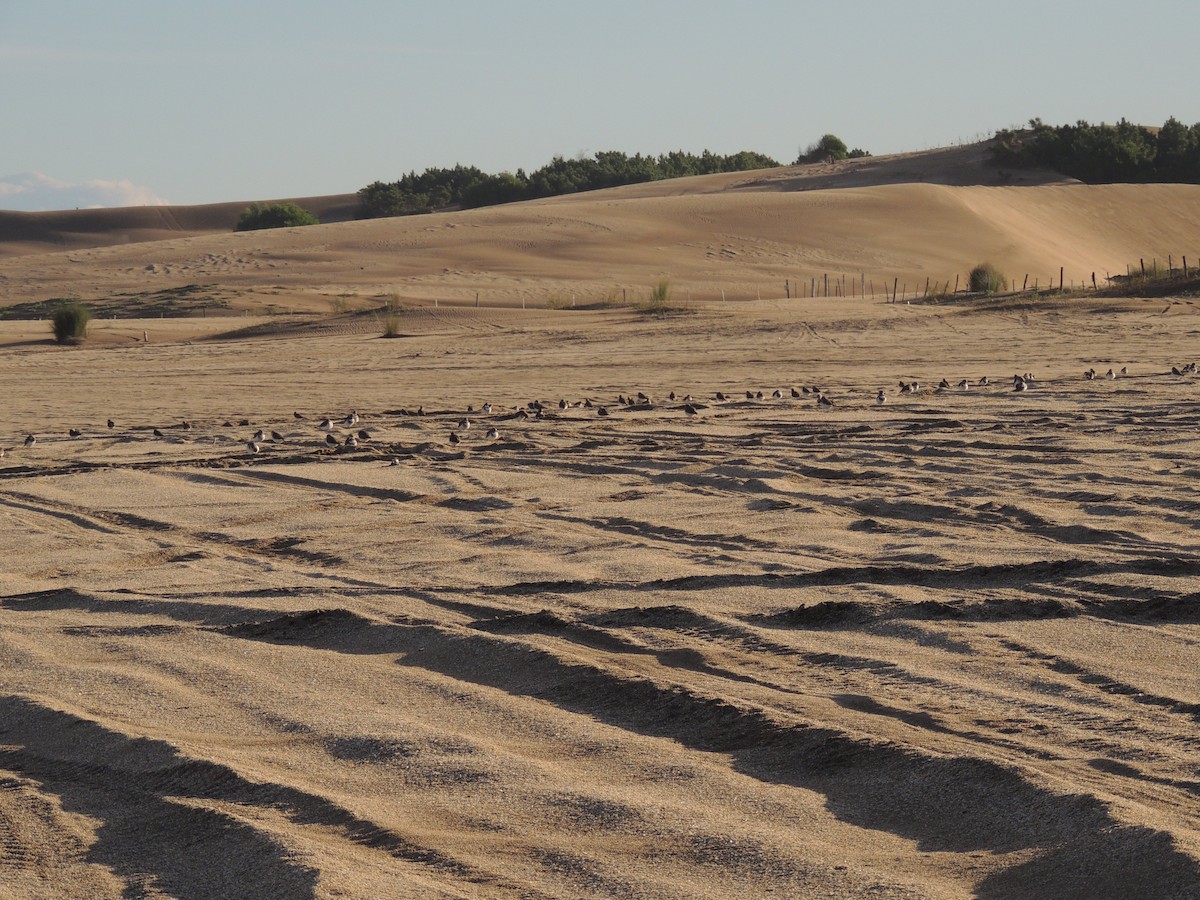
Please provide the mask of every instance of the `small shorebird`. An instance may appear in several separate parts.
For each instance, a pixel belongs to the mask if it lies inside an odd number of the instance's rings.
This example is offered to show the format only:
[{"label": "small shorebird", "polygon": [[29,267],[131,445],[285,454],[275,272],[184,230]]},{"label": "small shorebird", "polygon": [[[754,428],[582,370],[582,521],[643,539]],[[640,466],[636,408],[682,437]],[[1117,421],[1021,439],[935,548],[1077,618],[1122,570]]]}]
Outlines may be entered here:
[{"label": "small shorebird", "polygon": [[467,418],[462,418],[458,423],[457,427],[461,430],[467,430],[471,428],[471,421]]},{"label": "small shorebird", "polygon": [[181,422],[180,428],[184,430],[191,430],[192,426],[190,422],[185,420]]},{"label": "small shorebird", "polygon": [[817,404],[822,406],[831,407],[835,404],[823,394],[818,394]]},{"label": "small shorebird", "polygon": [[950,384],[947,379],[943,378],[939,384],[939,388],[944,390],[950,388]]},{"label": "small shorebird", "polygon": [[783,399],[783,394],[779,389],[775,389],[771,395],[773,399]]},{"label": "small shorebird", "polygon": [[394,467],[400,465],[400,461],[397,457],[393,457],[388,465]]},{"label": "small shorebird", "polygon": [[968,380],[964,378],[960,382],[958,386],[961,390],[969,390],[970,384]]},{"label": "small shorebird", "polygon": [[461,441],[457,433],[452,431],[449,436],[449,443],[456,445]]},{"label": "small shorebird", "polygon": [[684,411],[687,415],[692,416],[697,415],[697,410],[695,406],[689,403],[683,406]]},{"label": "small shorebird", "polygon": [[258,429],[253,436],[252,441],[258,442],[265,441],[267,438],[266,432],[262,429]]},{"label": "small shorebird", "polygon": [[714,396],[717,401],[722,402],[726,401],[726,396],[722,392],[717,391]]},{"label": "small shorebird", "polygon": [[485,402],[482,406],[481,410],[484,415],[490,415],[492,412],[492,404],[489,402]]},{"label": "small shorebird", "polygon": [[1113,369],[1111,368],[1106,371],[1105,378],[1111,380],[1116,380],[1117,376]]},{"label": "small shorebird", "polygon": [[349,434],[346,438],[344,442],[344,446],[352,449],[357,448],[359,443],[357,437],[353,434]]},{"label": "small shorebird", "polygon": [[790,390],[791,398],[799,398],[802,396],[793,386]]},{"label": "small shorebird", "polygon": [[75,428],[71,428],[68,433],[72,437],[78,437],[82,434],[81,430]]},{"label": "small shorebird", "polygon": [[306,417],[297,411],[294,411],[293,414],[294,418],[298,420],[302,420]]},{"label": "small shorebird", "polygon": [[154,436],[159,437],[163,437],[163,432],[159,429],[154,427],[153,432]]},{"label": "small shorebird", "polygon": [[114,419],[113,421],[111,418],[107,420],[107,426],[110,430],[111,429],[115,427]]},{"label": "small shorebird", "polygon": [[1128,374],[1128,368],[1124,366],[1123,366],[1120,371],[1120,375],[1125,376],[1129,375]]},{"label": "small shorebird", "polygon": [[1013,390],[1016,392],[1022,392],[1028,390],[1028,385],[1024,378],[1017,376],[1015,376]]},{"label": "small shorebird", "polygon": [[372,437],[369,431],[365,429],[360,429],[357,434],[360,440],[368,440]]},{"label": "small shorebird", "polygon": [[34,446],[37,442],[37,438],[32,434],[28,434],[24,441],[24,447],[30,447]]},{"label": "small shorebird", "polygon": [[359,420],[359,416],[356,410],[352,410],[343,420],[343,424],[348,427],[350,427],[357,424]]},{"label": "small shorebird", "polygon": [[327,434],[325,440],[328,445],[332,446],[336,446],[338,443],[337,439],[332,433]]},{"label": "small shorebird", "polygon": [[1090,381],[1095,379],[1097,374],[1095,368],[1090,368],[1083,373],[1085,379]]},{"label": "small shorebird", "polygon": [[500,436],[497,428],[491,426],[486,434],[487,439],[492,440],[497,440]]},{"label": "small shorebird", "polygon": [[261,448],[260,444],[256,441],[250,440],[246,445],[249,452],[256,454],[260,452]]},{"label": "small shorebird", "polygon": [[271,439],[277,442],[281,441],[285,438],[277,431],[272,430],[271,435]]},{"label": "small shorebird", "polygon": [[877,405],[881,405],[885,404],[887,399],[884,391],[880,390],[876,397],[876,401]]},{"label": "small shorebird", "polygon": [[597,415],[601,417],[606,417],[610,415],[608,410],[605,406],[600,406],[597,410]]},{"label": "small shorebird", "polygon": [[985,375],[980,378],[978,382],[979,386],[988,386],[990,382],[988,376]]},{"label": "small shorebird", "polygon": [[334,426],[332,420],[329,418],[323,418],[319,424],[319,428],[324,431],[329,432],[333,430]]}]

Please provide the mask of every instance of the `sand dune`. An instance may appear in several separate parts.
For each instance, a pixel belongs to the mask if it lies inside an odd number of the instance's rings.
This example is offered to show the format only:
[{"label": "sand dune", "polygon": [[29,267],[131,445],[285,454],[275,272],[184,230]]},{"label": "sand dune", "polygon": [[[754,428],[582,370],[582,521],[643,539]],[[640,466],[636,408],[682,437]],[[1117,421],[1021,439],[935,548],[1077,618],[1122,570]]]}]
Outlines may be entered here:
[{"label": "sand dune", "polygon": [[[1014,299],[905,305],[858,297],[778,300],[767,287],[823,266],[918,274],[988,252],[1004,264],[1097,266],[1185,239],[1200,210],[1196,188],[934,183],[923,183],[800,188],[726,179],[652,197],[646,187],[491,210],[243,235],[211,235],[7,258],[0,284],[6,305],[57,294],[225,299],[234,312],[270,302],[318,306],[399,290],[401,339],[382,340],[374,314],[97,320],[83,348],[52,346],[40,321],[0,322],[0,389],[7,399],[0,466],[0,895],[18,897],[863,897],[1200,897],[1199,615],[1195,485],[1196,376],[1169,372],[1195,359],[1200,312],[1193,297],[1146,300]],[[676,316],[653,318],[614,301],[662,272],[692,303]],[[1013,373],[1032,374],[1029,391],[1013,391]],[[603,289],[613,305],[579,308]],[[577,309],[544,309],[576,293]]]},{"label": "sand dune", "polygon": [[[186,211],[174,208],[86,213],[100,230],[106,215],[117,221],[169,216],[182,223],[169,239],[8,257],[0,281],[0,304],[10,305],[71,295],[103,305],[115,296],[144,298],[189,288],[191,310],[326,312],[344,306],[378,306],[382,297],[396,295],[411,303],[560,306],[636,301],[657,281],[669,278],[680,298],[742,300],[841,291],[882,296],[886,285],[911,295],[935,284],[963,283],[971,266],[986,259],[996,263],[1016,282],[1044,286],[1061,275],[1076,284],[1122,272],[1140,259],[1200,258],[1200,187],[1177,185],[1081,185],[1038,173],[997,173],[974,147],[836,164],[682,179],[478,210],[248,234],[210,233],[192,237],[189,229],[235,215],[241,204]],[[2,248],[30,248],[39,238],[12,221]],[[139,233],[111,223],[107,236]],[[164,235],[143,221],[144,237]]]}]

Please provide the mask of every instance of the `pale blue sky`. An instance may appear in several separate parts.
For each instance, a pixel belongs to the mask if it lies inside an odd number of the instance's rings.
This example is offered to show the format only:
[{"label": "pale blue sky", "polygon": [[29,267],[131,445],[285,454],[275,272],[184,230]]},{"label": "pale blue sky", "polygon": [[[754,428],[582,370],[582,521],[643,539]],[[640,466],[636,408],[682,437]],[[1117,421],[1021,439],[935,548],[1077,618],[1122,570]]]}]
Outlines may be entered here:
[{"label": "pale blue sky", "polygon": [[1193,0],[914,1],[670,0],[439,2],[164,0],[0,0],[0,208],[47,208],[160,200],[185,204],[341,193],[427,167],[471,163],[489,171],[535,169],[552,158],[609,149],[636,152],[758,150],[790,163],[802,147],[828,131],[877,154],[950,144],[1039,116],[1050,122],[1131,119],[1158,126],[1170,114],[1190,124],[1200,120],[1199,4]]}]

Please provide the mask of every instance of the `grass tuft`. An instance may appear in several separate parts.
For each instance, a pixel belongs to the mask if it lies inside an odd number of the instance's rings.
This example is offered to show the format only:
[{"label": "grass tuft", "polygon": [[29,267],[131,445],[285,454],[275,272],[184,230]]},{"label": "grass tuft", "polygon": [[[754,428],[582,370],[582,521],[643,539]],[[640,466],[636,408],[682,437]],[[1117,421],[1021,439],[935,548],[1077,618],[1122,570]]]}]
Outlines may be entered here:
[{"label": "grass tuft", "polygon": [[90,310],[80,303],[72,302],[64,305],[54,311],[51,319],[54,336],[56,341],[61,344],[78,344],[86,339],[88,326],[91,316]]}]

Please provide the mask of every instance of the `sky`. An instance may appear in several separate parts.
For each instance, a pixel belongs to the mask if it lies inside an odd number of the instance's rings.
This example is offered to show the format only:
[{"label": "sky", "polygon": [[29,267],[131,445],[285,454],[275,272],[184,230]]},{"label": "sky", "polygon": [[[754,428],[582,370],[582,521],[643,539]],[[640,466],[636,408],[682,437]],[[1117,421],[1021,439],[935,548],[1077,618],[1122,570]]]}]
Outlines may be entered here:
[{"label": "sky", "polygon": [[788,164],[826,132],[877,155],[972,141],[1037,116],[1052,124],[1086,120],[1160,125],[1171,115],[1190,125],[1200,119],[1195,37],[1200,33],[1200,4],[1192,0],[1143,0],[1139,3],[1065,0],[821,0],[604,0],[421,0],[196,0],[0,0],[0,208],[27,210],[264,200],[347,193],[429,167],[473,165],[490,172],[536,169],[553,159],[610,150],[647,153],[756,150]]}]

